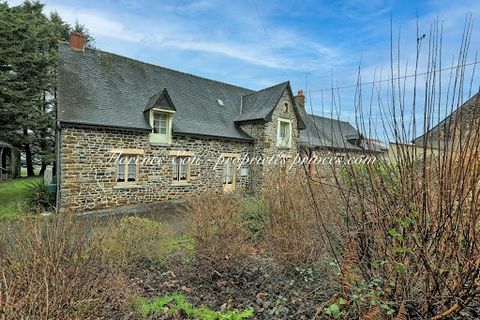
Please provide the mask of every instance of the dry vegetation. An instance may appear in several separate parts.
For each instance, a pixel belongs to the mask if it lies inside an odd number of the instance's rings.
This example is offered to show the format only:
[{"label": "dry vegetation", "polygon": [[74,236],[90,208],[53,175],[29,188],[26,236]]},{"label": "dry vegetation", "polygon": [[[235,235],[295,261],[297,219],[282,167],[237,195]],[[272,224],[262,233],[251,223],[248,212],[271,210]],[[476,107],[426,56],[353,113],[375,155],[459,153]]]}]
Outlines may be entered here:
[{"label": "dry vegetation", "polygon": [[84,221],[69,219],[56,219],[52,221],[37,219],[2,225],[2,232],[7,235],[0,244],[0,316],[4,319],[79,319],[104,317],[110,315],[119,317],[122,313],[130,289],[126,277],[117,269],[101,262],[101,253],[95,243],[91,225]]},{"label": "dry vegetation", "polygon": [[[39,218],[2,224],[0,244],[1,264],[0,317],[7,319],[119,318],[128,314],[131,319],[145,317],[137,310],[147,310],[146,316],[158,313],[178,317],[178,310],[188,310],[188,314],[207,314],[221,316],[221,312],[203,308],[197,310],[187,302],[177,305],[186,298],[175,298],[180,291],[199,305],[206,305],[222,310],[239,308],[245,311],[227,311],[224,315],[248,317],[254,309],[256,318],[260,319],[293,317],[297,314],[314,316],[322,311],[316,307],[333,292],[332,273],[327,262],[331,261],[317,225],[311,223],[317,214],[307,192],[305,181],[298,177],[282,184],[260,197],[245,197],[238,195],[210,195],[201,199],[193,198],[184,206],[188,213],[187,235],[177,236],[170,228],[152,220],[130,217],[111,221],[107,219],[65,217],[46,219]],[[337,230],[341,217],[336,216],[330,204],[322,215],[332,218],[331,230]],[[143,299],[142,306],[138,309],[138,297],[153,299],[154,303]],[[212,295],[210,289],[218,294]]]},{"label": "dry vegetation", "polygon": [[[413,101],[407,102],[406,79],[397,78],[389,83],[387,98],[378,109],[383,110],[385,134],[399,146],[397,157],[368,166],[349,165],[337,172],[337,186],[341,193],[346,215],[348,240],[344,242],[342,257],[337,261],[343,287],[327,311],[340,318],[384,319],[389,317],[423,319],[479,318],[480,314],[480,220],[479,216],[480,140],[480,96],[470,110],[459,111],[438,127],[436,133],[428,134],[416,141],[417,149],[404,145],[416,137],[417,126],[422,126],[421,132],[428,132],[436,122],[436,115],[448,115],[476,91],[474,87],[475,69],[468,74],[465,68],[470,42],[471,20],[467,20],[456,65],[447,76],[441,74],[442,50],[441,29],[438,22],[432,26],[427,48],[426,75],[420,76],[416,67],[413,79]],[[358,123],[363,132],[372,132],[367,119],[372,112],[361,105],[362,90],[359,86],[357,100]],[[392,52],[392,79],[402,68],[399,61],[394,61]],[[371,93],[380,101],[380,90],[374,83]],[[416,66],[420,63],[420,39],[419,37]],[[415,110],[424,112],[420,120]],[[424,81],[425,87],[420,89],[419,81]],[[432,148],[438,149],[438,155],[432,154]]]},{"label": "dry vegetation", "polygon": [[[187,235],[179,238],[167,227],[152,220],[130,217],[115,221],[73,218],[37,219],[3,224],[0,248],[1,261],[0,314],[4,319],[136,318],[187,319],[207,315],[224,319],[239,317],[262,319],[330,318],[335,319],[417,319],[451,317],[473,317],[478,310],[478,218],[474,200],[478,188],[465,189],[454,183],[464,166],[459,159],[454,166],[445,166],[452,175],[448,190],[439,189],[441,184],[431,182],[442,172],[435,163],[426,162],[430,183],[420,179],[426,169],[417,161],[411,164],[415,169],[403,177],[400,165],[381,164],[368,167],[350,167],[340,171],[337,188],[293,172],[289,179],[279,176],[274,179],[271,188],[261,196],[219,195],[190,199],[185,207],[188,217]],[[438,192],[457,194],[449,201],[439,199]],[[428,203],[426,214],[421,205],[426,196]],[[427,191],[419,196],[411,186]],[[189,243],[186,248],[178,244]]]},{"label": "dry vegetation", "polygon": [[[185,206],[188,223],[186,234],[179,240],[169,228],[156,222],[138,218],[126,218],[117,223],[104,223],[76,218],[36,219],[3,224],[0,239],[0,316],[4,319],[138,318],[179,319],[241,319],[253,317],[257,319],[452,319],[480,317],[480,180],[480,121],[474,120],[467,124],[458,116],[446,126],[449,138],[437,158],[426,156],[434,141],[426,135],[417,151],[401,147],[395,163],[380,161],[371,165],[348,165],[341,168],[316,168],[322,172],[307,177],[302,170],[290,173],[288,178],[281,174],[272,174],[270,187],[256,197],[210,194],[190,199]],[[392,121],[386,120],[393,133],[393,140],[401,143],[410,140],[416,121],[402,121],[407,105],[401,100],[390,105]],[[443,89],[435,80],[436,73],[432,71],[428,75],[425,102],[425,120],[440,104],[433,92]],[[453,73],[451,82],[455,83],[447,107],[459,104],[464,74],[459,66]],[[433,32],[429,68],[437,69],[438,35]],[[392,82],[391,96],[402,96],[405,84]],[[464,61],[468,35],[468,27],[459,61]],[[331,169],[330,179],[316,180],[318,176],[325,177]],[[429,129],[431,123],[424,121],[424,132]],[[141,301],[140,308],[135,309],[136,301]]]}]

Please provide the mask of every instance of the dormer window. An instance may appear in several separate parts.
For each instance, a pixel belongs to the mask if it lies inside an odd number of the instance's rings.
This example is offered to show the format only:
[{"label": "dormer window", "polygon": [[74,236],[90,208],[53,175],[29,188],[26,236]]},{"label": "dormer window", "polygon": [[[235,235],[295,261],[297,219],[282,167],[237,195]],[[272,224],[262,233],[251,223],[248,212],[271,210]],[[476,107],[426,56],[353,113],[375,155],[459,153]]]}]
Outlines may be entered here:
[{"label": "dormer window", "polygon": [[173,123],[172,122],[173,116],[176,111],[176,109],[166,89],[164,89],[151,97],[145,110],[146,114],[148,111],[149,122],[152,129],[150,136],[150,142],[154,144],[171,144]]},{"label": "dormer window", "polygon": [[150,121],[152,128],[152,132],[150,135],[150,142],[154,143],[165,144],[171,144],[172,120],[173,112],[161,110],[154,109],[150,111]]},{"label": "dormer window", "polygon": [[166,135],[167,133],[168,116],[166,114],[159,112],[154,112],[153,117],[153,133],[155,134],[159,134]]}]

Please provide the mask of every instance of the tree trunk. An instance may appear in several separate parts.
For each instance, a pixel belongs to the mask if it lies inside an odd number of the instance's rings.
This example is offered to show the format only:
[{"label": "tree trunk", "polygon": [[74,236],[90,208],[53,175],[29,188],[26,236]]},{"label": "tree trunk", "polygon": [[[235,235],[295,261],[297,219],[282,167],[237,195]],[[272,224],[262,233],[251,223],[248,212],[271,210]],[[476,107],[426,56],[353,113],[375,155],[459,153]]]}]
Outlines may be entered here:
[{"label": "tree trunk", "polygon": [[[32,155],[30,145],[28,142],[26,142],[24,144],[24,149],[26,157],[27,172],[27,176],[30,177],[34,176],[34,172]],[[26,139],[28,141],[28,133],[27,129],[24,129],[23,132]]]},{"label": "tree trunk", "polygon": [[39,176],[43,176],[45,171],[47,167],[47,163],[46,165],[45,161],[42,161],[41,166],[40,173],[39,171]]},{"label": "tree trunk", "polygon": [[[0,181],[3,181],[3,172],[5,168],[4,169],[3,159],[3,155],[4,149],[2,146],[0,149]],[[7,174],[8,175],[8,171]],[[8,178],[8,176],[6,177]]]}]

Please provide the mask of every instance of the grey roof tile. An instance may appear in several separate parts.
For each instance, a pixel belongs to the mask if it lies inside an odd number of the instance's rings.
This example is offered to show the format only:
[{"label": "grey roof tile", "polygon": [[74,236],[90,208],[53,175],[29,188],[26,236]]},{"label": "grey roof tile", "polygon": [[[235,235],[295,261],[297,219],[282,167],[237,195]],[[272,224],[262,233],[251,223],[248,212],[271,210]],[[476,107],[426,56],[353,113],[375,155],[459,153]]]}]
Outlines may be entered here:
[{"label": "grey roof tile", "polygon": [[280,99],[283,93],[289,86],[289,82],[284,82],[268,88],[263,89],[259,91],[251,93],[242,97],[241,113],[236,120],[236,122],[250,121],[255,120],[261,120],[265,121],[269,120],[268,118]]},{"label": "grey roof tile", "polygon": [[306,113],[305,111],[302,111],[302,117],[306,124],[306,129],[301,131],[300,132],[300,142],[302,146],[314,148],[325,148],[353,150],[359,151],[363,149],[347,141],[352,137],[361,137],[360,133],[349,123],[335,119],[323,117]]},{"label": "grey roof tile", "polygon": [[414,139],[413,143],[417,145],[422,145],[424,137],[427,135],[430,144],[435,147],[444,147],[444,139],[449,137],[455,126],[455,122],[459,120],[460,124],[456,130],[465,131],[470,129],[474,121],[480,117],[480,111],[478,110],[480,98],[480,91],[471,97],[465,102],[428,131]]},{"label": "grey roof tile", "polygon": [[165,110],[176,111],[176,109],[165,87],[162,91],[157,93],[150,97],[147,105],[145,109],[145,112],[153,108],[157,108]]},{"label": "grey roof tile", "polygon": [[[171,99],[176,108],[173,124],[173,133],[186,133],[242,139],[252,139],[237,128],[234,121],[239,115],[241,97],[254,92],[253,90],[203,78],[157,66],[97,50],[87,49],[84,53],[70,50],[67,44],[61,44],[59,48],[58,95],[59,112],[58,117],[61,122],[117,127],[129,129],[151,130],[150,126],[143,113],[151,97],[166,88]],[[217,99],[222,99],[224,106],[220,106]]]},{"label": "grey roof tile", "polygon": [[[289,82],[284,82],[262,90],[257,91],[180,72],[94,49],[86,49],[84,53],[71,50],[67,44],[60,44],[59,49],[58,84],[58,118],[60,122],[150,131],[151,127],[144,113],[160,99],[165,89],[176,111],[173,122],[173,133],[181,133],[251,140],[249,136],[237,127],[236,122],[255,120],[269,121],[269,117],[285,90],[291,91]],[[301,143],[305,145],[339,148],[345,146],[352,149],[359,149],[344,140],[345,134],[359,134],[354,128],[345,122],[309,115],[297,107],[295,111],[299,117],[299,128],[303,129],[306,125],[307,130],[301,130]],[[218,103],[219,99],[223,102],[223,106]]]}]

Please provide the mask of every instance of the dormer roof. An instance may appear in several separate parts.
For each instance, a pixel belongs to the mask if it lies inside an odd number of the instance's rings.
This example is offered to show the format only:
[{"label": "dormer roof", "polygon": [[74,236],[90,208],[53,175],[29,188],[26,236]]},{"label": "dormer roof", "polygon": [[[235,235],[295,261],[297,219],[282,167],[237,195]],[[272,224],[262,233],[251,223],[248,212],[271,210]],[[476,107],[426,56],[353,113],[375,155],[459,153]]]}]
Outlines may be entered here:
[{"label": "dormer roof", "polygon": [[170,97],[166,88],[163,89],[163,90],[151,96],[144,111],[145,112],[149,111],[151,109],[158,109],[171,111],[175,112],[176,110],[171,98]]}]

